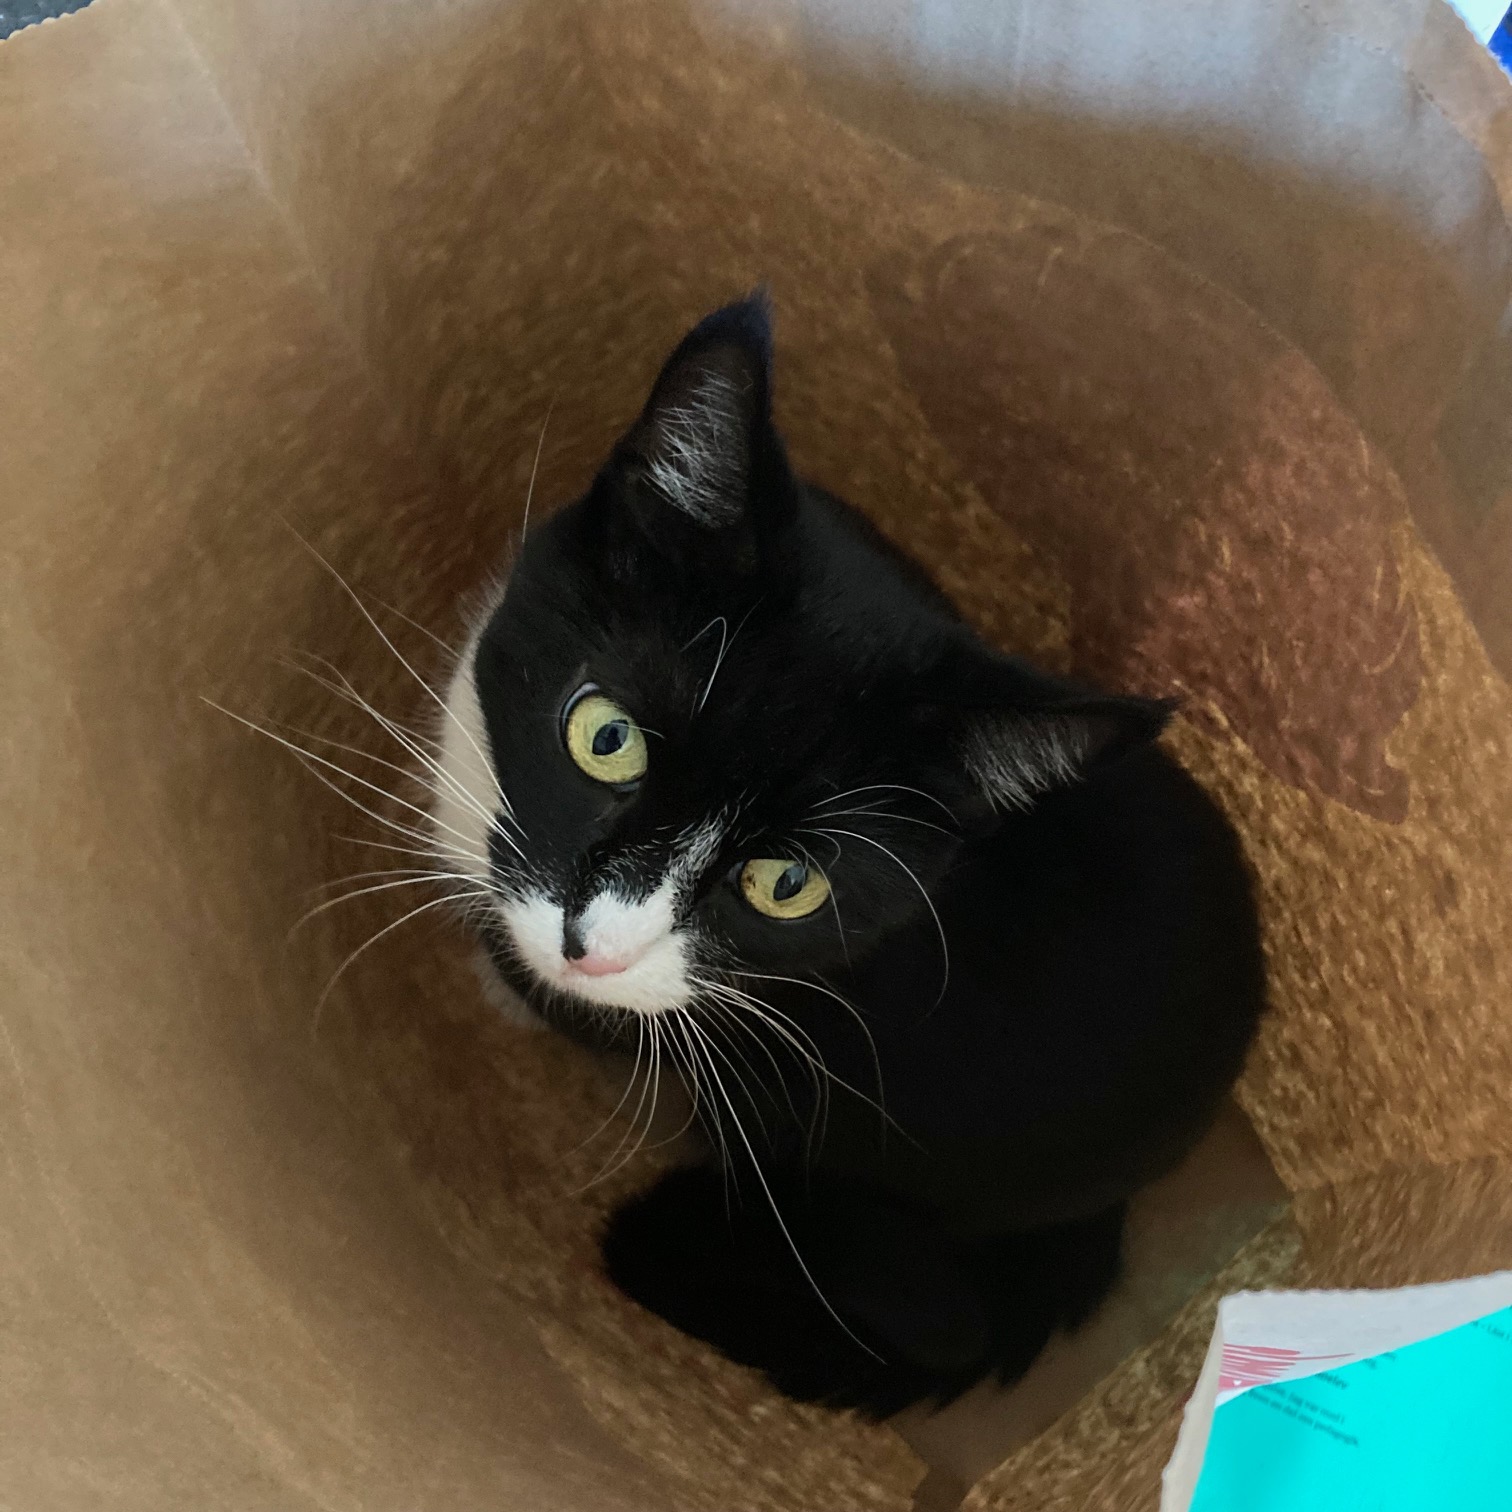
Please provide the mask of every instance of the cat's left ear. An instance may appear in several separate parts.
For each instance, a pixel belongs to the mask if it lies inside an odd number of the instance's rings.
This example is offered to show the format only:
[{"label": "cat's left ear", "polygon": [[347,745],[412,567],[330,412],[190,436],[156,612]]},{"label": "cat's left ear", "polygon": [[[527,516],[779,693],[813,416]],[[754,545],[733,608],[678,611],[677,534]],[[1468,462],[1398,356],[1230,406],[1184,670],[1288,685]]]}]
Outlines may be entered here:
[{"label": "cat's left ear", "polygon": [[1159,737],[1177,707],[1176,701],[1103,693],[1047,674],[1011,658],[976,648],[949,658],[935,683],[945,701],[931,700],[926,718],[943,726],[952,760],[965,775],[975,797],[995,811],[1029,808],[1041,794],[1078,781],[1093,768],[1112,762]]},{"label": "cat's left ear", "polygon": [[745,558],[755,547],[757,538],[789,505],[793,486],[770,416],[772,338],[770,306],[764,290],[710,314],[685,336],[662,368],[642,414],[616,450],[610,469],[615,489],[637,528],[669,554],[706,556],[711,547]]}]

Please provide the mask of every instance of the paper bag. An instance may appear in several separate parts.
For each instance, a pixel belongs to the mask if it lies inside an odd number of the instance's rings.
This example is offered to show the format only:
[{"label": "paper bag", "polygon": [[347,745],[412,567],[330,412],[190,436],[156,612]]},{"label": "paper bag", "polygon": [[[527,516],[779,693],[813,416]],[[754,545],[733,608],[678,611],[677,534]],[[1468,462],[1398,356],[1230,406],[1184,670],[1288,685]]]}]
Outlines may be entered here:
[{"label": "paper bag", "polygon": [[[1512,119],[1507,82],[1437,0],[1045,0],[653,0],[100,0],[0,44],[0,640],[5,714],[0,883],[0,1500],[37,1512],[84,1508],[899,1509],[959,1502],[975,1509],[1151,1509],[1221,1293],[1254,1286],[1408,1284],[1512,1264],[1512,930],[1512,433]],[[974,1419],[883,1427],[796,1406],[618,1298],[595,1260],[602,1214],[655,1169],[649,1152],[598,1183],[617,1085],[569,1046],[509,1026],[483,999],[459,930],[388,891],[296,920],[384,864],[352,776],[315,764],[337,793],[225,709],[361,775],[386,751],[367,705],[421,730],[432,683],[523,521],[582,488],[676,335],[701,312],[764,278],[778,304],[779,417],[800,470],[851,498],[929,568],[995,642],[1123,688],[1185,697],[1172,743],[1243,832],[1263,903],[1274,1003],[1216,1164],[1148,1203],[1120,1320],[1048,1357],[1034,1396],[989,1400]],[[1277,1217],[1264,1169],[1291,1195]]]}]

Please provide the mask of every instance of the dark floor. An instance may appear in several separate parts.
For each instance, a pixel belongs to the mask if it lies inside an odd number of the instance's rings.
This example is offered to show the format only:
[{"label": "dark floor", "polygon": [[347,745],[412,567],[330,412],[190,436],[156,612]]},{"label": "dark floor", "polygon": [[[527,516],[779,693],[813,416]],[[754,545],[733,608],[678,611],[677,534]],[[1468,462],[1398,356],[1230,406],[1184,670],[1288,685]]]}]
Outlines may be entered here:
[{"label": "dark floor", "polygon": [[0,38],[50,17],[81,9],[89,0],[0,0]]}]

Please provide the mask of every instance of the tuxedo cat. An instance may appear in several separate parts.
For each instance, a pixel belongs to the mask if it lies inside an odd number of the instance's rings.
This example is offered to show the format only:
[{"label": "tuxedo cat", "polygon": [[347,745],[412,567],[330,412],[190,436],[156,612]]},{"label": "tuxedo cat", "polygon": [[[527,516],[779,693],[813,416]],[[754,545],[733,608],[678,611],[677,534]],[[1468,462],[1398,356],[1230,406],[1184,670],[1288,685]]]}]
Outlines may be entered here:
[{"label": "tuxedo cat", "polygon": [[686,335],[586,494],[531,528],[503,591],[465,649],[450,687],[433,823],[437,853],[488,900],[481,929],[495,967],[543,1020],[586,1043],[645,1051],[688,1086],[709,1150],[704,1163],[673,1171],[613,1216],[602,1244],[608,1275],[632,1298],[798,1397],[885,1415],[915,1401],[945,1402],[984,1377],[1017,1378],[1053,1333],[1081,1324],[1116,1281],[1126,1199],[1175,1164],[1201,1135],[1239,1071],[1264,1003],[1263,961],[1248,872],[1234,833],[1211,800],[1157,743],[1172,705],[1078,686],[988,648],[925,575],[846,503],[794,477],[772,420],[770,314],[759,296],[718,310]]}]

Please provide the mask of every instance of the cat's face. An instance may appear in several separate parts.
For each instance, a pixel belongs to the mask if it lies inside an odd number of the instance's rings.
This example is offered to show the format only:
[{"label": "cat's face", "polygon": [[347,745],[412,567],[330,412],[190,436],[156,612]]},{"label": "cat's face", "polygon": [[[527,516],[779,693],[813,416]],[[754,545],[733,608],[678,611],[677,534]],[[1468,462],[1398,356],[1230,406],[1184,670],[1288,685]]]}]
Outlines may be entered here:
[{"label": "cat's face", "polygon": [[886,933],[930,908],[927,895],[971,836],[1076,771],[1108,744],[1158,729],[1160,706],[1086,696],[995,655],[975,641],[939,594],[846,508],[795,483],[769,419],[769,341],[765,305],[750,300],[712,315],[671,356],[644,411],[584,497],[531,529],[503,595],[463,656],[449,692],[435,814],[436,842],[457,868],[493,890],[496,932],[531,982],[550,996],[638,1014],[685,1008],[746,978],[819,977],[865,955]]}]

